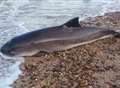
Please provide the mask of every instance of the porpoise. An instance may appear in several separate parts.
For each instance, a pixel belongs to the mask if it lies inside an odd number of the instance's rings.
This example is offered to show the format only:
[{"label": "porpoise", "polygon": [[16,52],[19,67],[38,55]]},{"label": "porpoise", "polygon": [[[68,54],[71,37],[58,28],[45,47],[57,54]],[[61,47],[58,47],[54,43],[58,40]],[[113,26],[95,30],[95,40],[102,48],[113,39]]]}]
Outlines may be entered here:
[{"label": "porpoise", "polygon": [[105,28],[87,27],[81,27],[79,23],[79,19],[80,18],[76,17],[61,25],[53,27],[50,27],[34,31],[23,34],[19,36],[17,36],[13,38],[2,46],[1,49],[2,54],[9,56],[31,56],[36,54],[40,52],[40,51],[49,52],[60,51],[69,49],[75,47],[85,44],[93,42],[97,40],[98,40],[110,37],[118,37],[120,35],[118,31],[120,30],[117,30],[117,31]]}]

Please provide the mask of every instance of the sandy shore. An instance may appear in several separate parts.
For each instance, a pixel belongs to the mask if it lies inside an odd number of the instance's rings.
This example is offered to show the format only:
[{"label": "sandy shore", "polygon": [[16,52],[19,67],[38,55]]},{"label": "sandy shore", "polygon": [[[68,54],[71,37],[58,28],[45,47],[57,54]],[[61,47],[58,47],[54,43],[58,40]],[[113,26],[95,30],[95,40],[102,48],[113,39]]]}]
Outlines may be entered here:
[{"label": "sandy shore", "polygon": [[[21,69],[24,73],[18,77],[20,78],[14,82],[13,87],[14,88],[120,88],[120,39],[116,38],[108,38],[89,44],[70,49],[66,51],[50,53],[51,54],[42,53],[35,55],[37,56],[29,57],[25,57],[25,61],[26,62],[21,65]],[[113,28],[114,30],[119,29],[120,29],[120,12],[116,12],[114,13],[108,13],[103,16],[99,16],[92,18],[88,18],[83,21],[79,22],[83,26],[89,26]]]}]

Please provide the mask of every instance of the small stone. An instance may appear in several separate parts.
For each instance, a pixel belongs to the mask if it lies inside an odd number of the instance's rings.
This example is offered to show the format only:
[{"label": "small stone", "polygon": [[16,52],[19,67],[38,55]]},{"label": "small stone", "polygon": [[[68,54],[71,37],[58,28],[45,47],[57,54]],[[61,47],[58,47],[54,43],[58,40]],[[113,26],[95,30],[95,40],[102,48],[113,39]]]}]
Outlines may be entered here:
[{"label": "small stone", "polygon": [[88,81],[86,80],[82,80],[81,79],[80,84],[81,87],[86,86],[88,85]]}]

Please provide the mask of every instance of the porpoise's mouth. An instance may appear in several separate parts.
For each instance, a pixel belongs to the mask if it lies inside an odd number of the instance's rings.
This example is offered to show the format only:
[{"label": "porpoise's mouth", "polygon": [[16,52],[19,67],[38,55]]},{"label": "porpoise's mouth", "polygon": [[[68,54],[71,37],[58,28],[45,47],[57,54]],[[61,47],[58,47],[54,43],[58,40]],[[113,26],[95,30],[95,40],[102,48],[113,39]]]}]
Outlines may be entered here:
[{"label": "porpoise's mouth", "polygon": [[7,48],[8,46],[6,44],[4,45],[0,48],[0,56],[1,56],[5,59],[12,59],[17,56],[15,56],[15,55],[10,52],[12,51]]},{"label": "porpoise's mouth", "polygon": [[13,56],[12,52],[11,54],[10,51],[8,51],[3,48],[0,49],[2,50],[0,50],[2,54],[10,56]]},{"label": "porpoise's mouth", "polygon": [[10,42],[7,42],[7,43],[3,45],[0,49],[0,52],[4,55],[6,55],[12,57],[15,55],[12,53],[12,47]]}]

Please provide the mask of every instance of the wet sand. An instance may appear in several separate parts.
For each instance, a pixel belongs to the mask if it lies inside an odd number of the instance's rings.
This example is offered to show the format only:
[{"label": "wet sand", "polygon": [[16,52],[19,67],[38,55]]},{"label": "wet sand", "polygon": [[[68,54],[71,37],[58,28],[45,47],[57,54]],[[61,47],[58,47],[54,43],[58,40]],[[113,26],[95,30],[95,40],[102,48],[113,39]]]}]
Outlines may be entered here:
[{"label": "wet sand", "polygon": [[[116,38],[107,38],[96,42],[84,45],[74,48],[65,51],[50,53],[45,53],[43,52],[36,55],[32,57],[25,57],[25,63],[22,64],[20,68],[23,72],[23,74],[19,76],[19,79],[14,82],[13,87],[14,88],[120,88],[120,39]],[[119,29],[120,29],[120,12],[117,12],[113,13],[108,13],[103,16],[99,16],[92,18],[87,18],[79,23],[83,26],[89,26],[113,28],[114,30]]]}]

